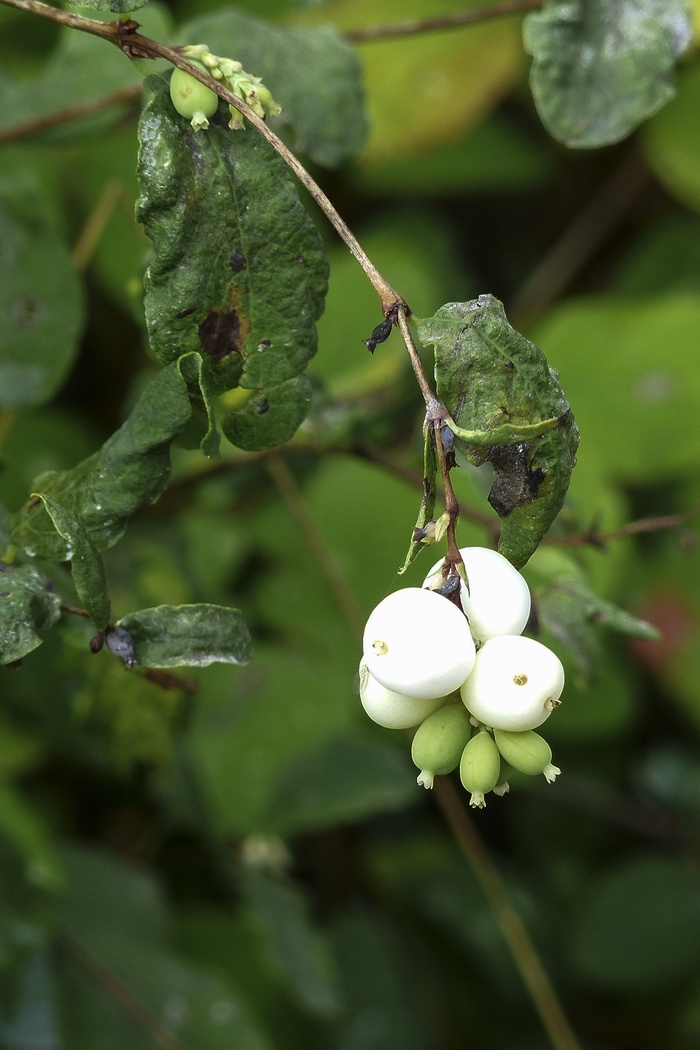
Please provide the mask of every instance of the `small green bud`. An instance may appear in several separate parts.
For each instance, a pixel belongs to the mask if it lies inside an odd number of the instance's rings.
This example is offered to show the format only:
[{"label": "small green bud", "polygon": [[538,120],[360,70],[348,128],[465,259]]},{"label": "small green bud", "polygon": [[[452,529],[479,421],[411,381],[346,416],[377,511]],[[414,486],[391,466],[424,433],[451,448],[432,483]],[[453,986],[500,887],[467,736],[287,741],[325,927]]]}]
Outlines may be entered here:
[{"label": "small green bud", "polygon": [[509,781],[514,771],[510,765],[501,758],[500,768],[497,785],[493,787],[493,793],[501,797],[510,791],[510,786]]},{"label": "small green bud", "polygon": [[413,739],[411,753],[413,763],[421,770],[416,782],[426,788],[432,788],[435,775],[444,775],[455,769],[459,763],[464,748],[471,734],[471,725],[462,704],[449,703],[430,714],[420,725]]},{"label": "small green bud", "polygon": [[[184,70],[174,68],[170,82],[170,96],[176,111],[184,117],[190,118],[193,129],[205,128],[209,126],[208,118],[216,112],[219,99],[215,92],[206,87]],[[200,68],[204,69],[200,62],[195,62]]]},{"label": "small green bud", "polygon": [[542,773],[550,784],[562,771],[551,763],[552,753],[549,744],[538,734],[532,730],[520,732],[516,732],[496,729],[494,735],[497,747],[505,761],[515,769],[528,775],[537,775]]},{"label": "small green bud", "polygon": [[495,787],[499,780],[501,761],[498,749],[488,730],[481,729],[471,738],[465,747],[460,762],[460,777],[463,787],[471,794],[470,806],[481,808],[485,806],[485,795]]}]

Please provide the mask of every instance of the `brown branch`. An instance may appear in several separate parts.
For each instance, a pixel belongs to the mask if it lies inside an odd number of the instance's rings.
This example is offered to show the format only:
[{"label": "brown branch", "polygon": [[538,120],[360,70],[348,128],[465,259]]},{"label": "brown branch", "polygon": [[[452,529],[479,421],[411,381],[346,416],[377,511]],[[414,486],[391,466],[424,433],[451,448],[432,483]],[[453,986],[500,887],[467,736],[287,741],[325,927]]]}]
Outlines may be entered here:
[{"label": "brown branch", "polygon": [[378,295],[385,316],[400,306],[408,310],[404,300],[380,273],[329,199],[295,155],[252,109],[206,71],[184,57],[179,49],[169,47],[138,33],[139,23],[132,21],[101,22],[53,7],[38,0],[0,0],[4,4],[99,37],[109,41],[130,57],[147,59],[162,58],[188,73],[238,111],[272,147],[294,174],[324,214],[362,269]]},{"label": "brown branch", "polygon": [[63,934],[59,940],[59,946],[108,996],[129,1018],[143,1030],[156,1046],[164,1050],[187,1050],[183,1043],[147,1009],[128,985],[117,976],[105,965],[70,936]]},{"label": "brown branch", "polygon": [[636,153],[627,155],[609,177],[585,203],[555,243],[547,252],[508,305],[508,314],[516,319],[519,328],[541,314],[558,298],[624,216],[637,202],[641,194],[650,182],[650,175]]},{"label": "brown branch", "polygon": [[[99,112],[110,107],[132,102],[139,98],[142,92],[141,84],[134,84],[101,97],[68,107],[43,116],[21,122],[0,130],[0,145],[31,137],[44,131]],[[8,0],[0,0],[3,4]]]},{"label": "brown branch", "polygon": [[550,545],[565,547],[591,546],[603,549],[609,542],[641,534],[646,534],[678,528],[700,512],[700,502],[684,511],[674,515],[656,516],[638,519],[606,532],[599,532],[595,522],[583,533],[571,535],[551,535],[546,537],[544,542]]},{"label": "brown branch", "polygon": [[293,477],[281,456],[273,455],[266,460],[266,467],[337,603],[346,622],[355,636],[361,638],[365,620],[363,611],[339,566],[334,554],[322,532],[319,528]]},{"label": "brown branch", "polygon": [[369,42],[391,38],[410,36],[435,31],[465,27],[509,15],[527,12],[541,8],[543,0],[507,0],[501,3],[480,9],[463,11],[458,13],[430,18],[410,20],[399,23],[373,26],[352,30],[348,30],[343,33],[344,38],[352,43]]},{"label": "brown branch", "polygon": [[454,837],[473,870],[485,896],[488,900],[520,974],[554,1050],[580,1050],[579,1044],[536,950],[517,912],[511,904],[500,876],[452,780],[447,777],[439,777],[435,779],[434,796]]}]

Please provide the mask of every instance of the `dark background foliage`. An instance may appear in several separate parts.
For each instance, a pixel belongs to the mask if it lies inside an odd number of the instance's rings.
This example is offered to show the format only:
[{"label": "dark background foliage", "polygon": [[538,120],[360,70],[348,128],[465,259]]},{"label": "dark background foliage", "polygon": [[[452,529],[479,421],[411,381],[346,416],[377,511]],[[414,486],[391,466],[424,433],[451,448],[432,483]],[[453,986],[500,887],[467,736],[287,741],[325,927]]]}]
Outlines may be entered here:
[{"label": "dark background foliage", "polygon": [[[405,738],[367,722],[353,689],[363,619],[396,582],[420,499],[422,402],[396,332],[370,356],[362,343],[382,317],[373,289],[303,193],[331,263],[329,289],[308,374],[314,399],[307,421],[282,448],[244,453],[223,441],[221,459],[206,459],[197,446],[203,435],[172,423],[192,374],[158,366],[148,346],[142,278],[152,250],[134,216],[141,75],[116,48],[4,6],[0,10],[0,525],[14,616],[2,621],[3,648],[13,657],[0,672],[0,1043],[9,1050],[275,1048],[536,1050],[550,1044],[494,911],[490,870],[465,858],[432,797],[416,787]],[[165,42],[203,42],[260,72],[295,119],[280,125],[382,272],[421,318],[487,291],[503,301],[510,321],[543,348],[572,406],[583,437],[568,499],[552,534],[523,570],[537,598],[540,634],[568,668],[564,702],[546,730],[563,774],[554,786],[525,778],[471,817],[583,1048],[691,1050],[700,1039],[700,690],[700,569],[693,514],[700,498],[698,333],[700,329],[700,69],[693,43],[679,64],[663,33],[646,58],[616,57],[622,89],[598,69],[603,94],[584,90],[594,137],[572,149],[556,86],[565,82],[580,105],[572,72],[541,65],[531,91],[520,14],[466,27],[361,43],[344,66],[296,35],[329,23],[339,31],[458,11],[470,4],[398,0],[238,3],[234,13],[213,0],[163,5],[154,0],[136,14],[146,33]],[[66,516],[37,561],[16,516],[46,471],[68,471],[97,452],[133,412],[140,399],[151,445],[177,438],[160,500],[150,504],[146,485],[98,543]],[[107,615],[152,632],[143,609],[223,608],[212,646],[224,662],[247,656],[238,608],[254,642],[250,662],[172,671],[161,649],[147,672],[88,646]],[[489,544],[488,478],[465,464],[453,477],[463,508],[459,542]],[[613,615],[604,601],[658,626],[662,641],[629,638],[592,622]],[[39,117],[117,93],[112,104],[42,130]],[[616,104],[615,89],[626,95],[620,141],[595,140]],[[169,436],[154,426],[166,381],[173,407]],[[242,409],[238,387],[217,396],[221,414]],[[238,43],[242,15],[270,20]],[[624,4],[662,24],[659,4]],[[601,54],[606,19],[599,17],[592,34]],[[94,622],[59,608],[86,605]],[[422,558],[403,579],[420,584]],[[112,458],[108,469],[121,481],[124,460]],[[644,93],[651,69],[659,96]],[[133,452],[132,430],[118,448]]]}]

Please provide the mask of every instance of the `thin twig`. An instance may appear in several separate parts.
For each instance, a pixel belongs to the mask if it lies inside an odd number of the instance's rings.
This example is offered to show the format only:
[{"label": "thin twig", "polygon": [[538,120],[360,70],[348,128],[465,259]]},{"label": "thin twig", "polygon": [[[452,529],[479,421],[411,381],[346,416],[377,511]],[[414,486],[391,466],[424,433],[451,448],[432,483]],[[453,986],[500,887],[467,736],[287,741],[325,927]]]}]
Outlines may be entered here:
[{"label": "thin twig", "polygon": [[365,619],[362,609],[339,566],[333,552],[313,516],[291,473],[281,456],[273,455],[266,460],[266,467],[325,579],[346,621],[355,635],[362,635]]},{"label": "thin twig", "polygon": [[506,2],[475,10],[469,10],[447,15],[430,18],[410,20],[399,23],[380,25],[344,31],[344,38],[352,43],[367,42],[421,34],[432,31],[460,28],[509,15],[531,11],[541,8],[543,0],[506,0]]},{"label": "thin twig", "polygon": [[553,247],[549,250],[514,297],[508,307],[509,316],[517,318],[519,326],[541,313],[557,299],[623,216],[634,205],[650,180],[649,173],[635,153],[626,156],[612,174],[579,211]]},{"label": "thin twig", "polygon": [[434,793],[442,813],[462,851],[470,864],[493,911],[516,965],[554,1050],[580,1050],[579,1044],[536,950],[517,912],[510,903],[503,883],[452,780],[446,777],[440,777],[435,780]]},{"label": "thin twig", "polygon": [[88,217],[73,249],[73,261],[76,269],[79,273],[86,270],[93,256],[94,252],[105,229],[123,192],[122,184],[112,180],[106,185],[95,206]]},{"label": "thin twig", "polygon": [[99,37],[112,43],[130,57],[150,59],[162,58],[188,73],[240,112],[243,116],[270,145],[292,171],[322,211],[356,260],[379,296],[383,313],[387,315],[401,306],[407,309],[404,300],[380,273],[329,199],[295,155],[252,109],[225,86],[206,71],[184,57],[179,49],[169,47],[138,33],[139,24],[133,20],[112,22],[101,22],[55,8],[38,0],[0,0],[4,4]]},{"label": "thin twig", "polygon": [[64,108],[43,116],[21,122],[0,130],[0,145],[2,145],[31,137],[42,132],[99,112],[105,109],[137,100],[142,92],[141,84],[133,84],[102,97]]},{"label": "thin twig", "polygon": [[700,513],[700,502],[684,511],[671,515],[649,517],[635,520],[617,528],[600,533],[594,523],[586,532],[570,535],[555,535],[547,536],[544,542],[554,546],[573,547],[589,545],[602,549],[610,542],[636,535],[653,533],[678,528],[690,519]]},{"label": "thin twig", "polygon": [[155,1045],[163,1050],[187,1050],[186,1046],[147,1009],[127,984],[123,981],[91,953],[70,936],[63,934],[59,940],[59,945],[63,950],[109,997],[132,1021],[142,1028]]}]

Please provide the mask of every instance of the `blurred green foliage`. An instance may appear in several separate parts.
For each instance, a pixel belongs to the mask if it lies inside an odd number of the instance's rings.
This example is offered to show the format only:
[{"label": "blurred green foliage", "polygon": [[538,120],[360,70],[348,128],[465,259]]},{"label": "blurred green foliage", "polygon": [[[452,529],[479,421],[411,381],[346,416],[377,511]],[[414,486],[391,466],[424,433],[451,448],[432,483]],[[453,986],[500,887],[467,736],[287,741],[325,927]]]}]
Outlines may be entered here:
[{"label": "blurred green foliage", "polygon": [[[370,357],[362,343],[382,317],[374,292],[310,204],[330,261],[329,290],[308,375],[312,409],[294,438],[279,451],[242,453],[223,441],[218,461],[199,451],[217,415],[240,410],[236,392],[202,397],[198,422],[185,402],[200,381],[193,371],[159,370],[147,344],[142,279],[152,248],[133,218],[141,70],[103,42],[0,5],[0,535],[3,549],[0,632],[7,665],[0,668],[0,1042],[2,1050],[173,1050],[452,1050],[539,1050],[549,1044],[477,874],[460,853],[431,797],[416,787],[405,738],[367,722],[353,689],[363,619],[396,583],[421,494],[422,402],[396,333]],[[278,129],[302,155],[379,268],[422,318],[449,302],[491,292],[556,370],[583,436],[568,498],[550,536],[524,569],[541,612],[530,628],[566,662],[565,702],[546,727],[562,776],[553,787],[523,777],[473,818],[581,1043],[594,1050],[694,1050],[700,1038],[700,636],[700,566],[693,514],[700,504],[698,347],[700,291],[697,41],[670,73],[667,34],[651,64],[675,97],[635,130],[655,104],[626,111],[625,139],[602,150],[567,151],[544,131],[528,88],[520,15],[473,26],[346,46],[341,34],[362,27],[477,8],[467,0],[268,0],[240,0],[229,20],[221,0],[152,1],[137,13],[146,34],[237,54],[225,33],[247,25],[251,70],[264,75],[294,117]],[[96,625],[64,608],[84,606],[102,626],[107,604],[146,647],[169,620],[178,652],[157,645],[150,669],[129,669],[95,639]],[[460,543],[491,543],[488,477],[462,460],[453,480],[463,509]],[[106,452],[117,447],[105,492],[113,519],[103,543],[81,531],[85,476],[98,486]],[[110,105],[45,128],[37,120],[118,92]],[[22,526],[42,515],[43,558],[22,555]],[[59,484],[47,512],[29,500],[41,474]],[[658,627],[662,641],[607,632],[599,621],[647,635],[623,613]],[[220,663],[199,667],[207,626]],[[420,558],[402,582],[420,585],[425,567]],[[167,434],[159,429],[158,411],[175,405]],[[261,14],[270,21],[269,72]],[[59,559],[77,550],[72,573]]]}]

